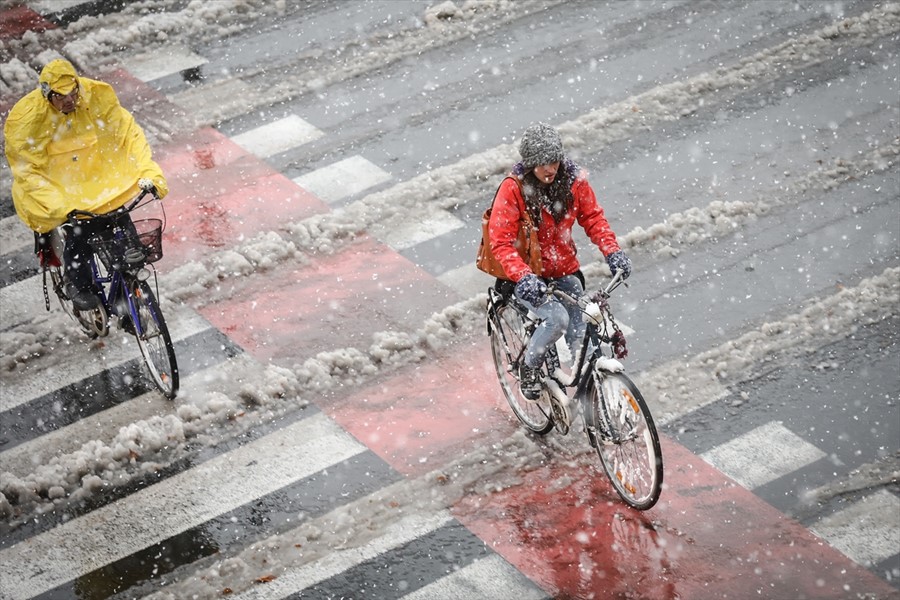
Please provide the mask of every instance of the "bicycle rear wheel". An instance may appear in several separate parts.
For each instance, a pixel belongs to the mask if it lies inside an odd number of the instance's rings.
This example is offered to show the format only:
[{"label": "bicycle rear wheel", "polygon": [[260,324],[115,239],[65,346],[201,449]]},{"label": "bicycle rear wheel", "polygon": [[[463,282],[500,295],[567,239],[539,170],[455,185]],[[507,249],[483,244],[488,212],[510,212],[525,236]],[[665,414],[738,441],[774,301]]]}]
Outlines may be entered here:
[{"label": "bicycle rear wheel", "polygon": [[[590,400],[597,429],[594,437],[596,448],[604,470],[616,491],[625,502],[635,509],[646,510],[655,505],[661,493],[663,477],[663,464],[660,442],[652,417],[642,396],[631,380],[623,373],[608,373],[603,377],[600,393],[593,385]],[[607,418],[602,417],[604,409]]]},{"label": "bicycle rear wheel", "polygon": [[497,308],[495,318],[489,317],[489,328],[494,365],[501,388],[512,410],[525,427],[538,434],[543,435],[553,429],[554,423],[551,414],[550,404],[546,393],[542,393],[539,399],[535,401],[528,400],[521,394],[518,376],[519,364],[517,358],[523,356],[526,339],[525,323],[520,313],[512,307],[504,305]]},{"label": "bicycle rear wheel", "polygon": [[144,281],[132,280],[129,284],[131,291],[131,298],[139,322],[134,325],[134,334],[152,379],[161,392],[168,398],[174,398],[179,388],[179,373],[173,344],[166,323],[150,286]]},{"label": "bicycle rear wheel", "polygon": [[84,333],[91,339],[108,336],[109,328],[108,314],[103,305],[87,311],[82,311],[75,308],[72,301],[65,292],[65,283],[62,267],[49,267],[53,290],[57,296],[62,310],[81,327]]}]

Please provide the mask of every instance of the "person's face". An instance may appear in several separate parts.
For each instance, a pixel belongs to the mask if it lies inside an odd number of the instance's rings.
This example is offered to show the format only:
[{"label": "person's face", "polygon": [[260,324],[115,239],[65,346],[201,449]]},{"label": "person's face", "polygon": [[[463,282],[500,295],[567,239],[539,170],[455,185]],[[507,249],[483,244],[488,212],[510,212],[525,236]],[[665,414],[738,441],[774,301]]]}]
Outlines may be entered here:
[{"label": "person's face", "polygon": [[51,91],[48,95],[48,99],[55,108],[64,114],[69,114],[75,110],[77,102],[79,89],[77,85],[72,91],[65,95],[60,94]]},{"label": "person's face", "polygon": [[555,179],[561,162],[555,162],[545,165],[539,165],[534,168],[534,174],[541,183],[548,184],[552,183]]}]

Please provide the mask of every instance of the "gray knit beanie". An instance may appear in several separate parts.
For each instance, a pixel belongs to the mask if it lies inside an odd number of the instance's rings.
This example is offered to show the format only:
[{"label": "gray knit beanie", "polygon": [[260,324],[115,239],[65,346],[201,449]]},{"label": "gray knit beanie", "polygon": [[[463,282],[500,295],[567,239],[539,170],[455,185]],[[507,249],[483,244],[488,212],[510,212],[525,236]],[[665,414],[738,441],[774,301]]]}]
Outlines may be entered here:
[{"label": "gray knit beanie", "polygon": [[519,150],[525,169],[532,169],[537,166],[549,164],[564,160],[564,155],[561,137],[556,129],[544,123],[536,123],[526,128],[519,146]]}]

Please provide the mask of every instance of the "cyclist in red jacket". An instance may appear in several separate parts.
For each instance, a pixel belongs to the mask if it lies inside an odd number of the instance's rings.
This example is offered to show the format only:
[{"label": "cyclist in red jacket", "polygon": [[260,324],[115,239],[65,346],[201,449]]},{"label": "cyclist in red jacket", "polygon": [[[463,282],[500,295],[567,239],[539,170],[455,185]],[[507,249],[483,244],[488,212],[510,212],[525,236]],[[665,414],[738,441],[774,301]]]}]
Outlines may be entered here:
[{"label": "cyclist in red jacket", "polygon": [[[547,283],[553,281],[560,290],[579,298],[584,293],[584,283],[572,235],[572,228],[576,220],[605,257],[613,275],[620,271],[626,279],[631,271],[631,261],[621,249],[583,170],[565,157],[561,138],[556,128],[537,122],[525,131],[519,147],[522,160],[514,166],[511,175],[519,180],[505,179],[494,200],[489,226],[491,250],[515,285],[514,294],[536,313],[542,322],[531,338],[520,375],[522,393],[527,398],[536,399],[541,390],[539,370],[548,348],[565,333],[570,349],[579,342],[585,330],[581,311],[547,294]],[[542,270],[540,274],[533,273],[514,247],[523,210],[527,210],[537,230],[541,249]]]}]

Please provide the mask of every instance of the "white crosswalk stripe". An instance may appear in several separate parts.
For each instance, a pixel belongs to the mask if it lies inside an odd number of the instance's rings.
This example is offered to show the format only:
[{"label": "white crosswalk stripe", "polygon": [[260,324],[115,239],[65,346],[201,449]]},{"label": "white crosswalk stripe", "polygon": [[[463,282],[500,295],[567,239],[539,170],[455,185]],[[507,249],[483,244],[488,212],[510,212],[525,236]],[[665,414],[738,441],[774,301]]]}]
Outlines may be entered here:
[{"label": "white crosswalk stripe", "polygon": [[779,423],[770,422],[733,439],[702,454],[704,459],[748,489],[754,489],[815,461],[825,456],[824,452],[801,438]]},{"label": "white crosswalk stripe", "polygon": [[[15,252],[24,249],[32,249],[34,244],[34,237],[32,231],[27,228],[18,216],[10,216],[0,220],[0,253],[7,254]],[[36,258],[33,265],[37,266]]]},{"label": "white crosswalk stripe", "polygon": [[[53,351],[56,365],[50,370],[23,370],[18,376],[4,380],[0,397],[0,412],[8,411],[46,393],[50,389],[57,389],[113,368],[140,357],[140,352],[133,337],[121,332],[112,332],[105,344],[88,349],[86,337],[79,332],[72,334],[77,338],[78,344],[60,343]],[[4,320],[15,322],[25,317],[16,315],[21,310],[23,315],[33,311],[36,304],[42,304],[40,278],[32,278],[0,289],[0,301],[4,306]],[[174,343],[212,327],[205,319],[188,307],[165,303],[163,309],[168,327]],[[58,321],[60,329],[67,328],[75,330],[78,326],[63,313],[55,297],[51,297],[51,307],[55,312],[52,318]],[[95,360],[75,360],[86,355],[93,356]],[[115,329],[117,325],[115,317],[109,327]],[[23,344],[27,336],[22,336]]]},{"label": "white crosswalk stripe", "polygon": [[874,565],[896,554],[900,548],[900,498],[886,490],[880,490],[841,510],[818,521],[810,529],[857,563],[869,566]]},{"label": "white crosswalk stripe", "polygon": [[381,168],[360,156],[354,156],[316,170],[293,179],[293,181],[306,190],[313,193],[326,203],[331,204],[382,183],[390,180],[392,176]]},{"label": "white crosswalk stripe", "polygon": [[246,592],[235,597],[240,600],[274,600],[288,597],[361,563],[435,530],[451,521],[449,513],[442,511],[432,514],[410,515],[388,528],[383,534],[364,546],[345,549],[337,549],[317,561],[302,568],[293,569],[281,575],[263,588],[252,588]]},{"label": "white crosswalk stripe", "polygon": [[266,158],[288,150],[322,137],[323,132],[296,115],[290,115],[284,118],[234,136],[230,139],[246,150],[262,158]]},{"label": "white crosswalk stripe", "polygon": [[[50,463],[52,459],[74,452],[93,440],[97,440],[102,432],[116,432],[132,424],[176,411],[179,405],[154,390],[91,415],[0,452],[0,472],[23,478],[32,473],[36,466]],[[260,368],[248,355],[241,354],[229,360],[182,378],[180,388],[180,395],[200,394],[214,387],[213,382],[224,380],[229,373]]]},{"label": "white crosswalk stripe", "polygon": [[435,210],[428,216],[414,223],[386,228],[372,227],[372,231],[386,244],[396,250],[403,250],[444,234],[464,227],[465,223],[447,211],[441,210]]},{"label": "white crosswalk stripe", "polygon": [[514,598],[518,600],[538,600],[546,597],[546,593],[536,587],[503,559],[497,555],[490,555],[402,597],[406,600],[431,600],[439,598],[485,598]]},{"label": "white crosswalk stripe", "polygon": [[181,46],[168,46],[165,53],[154,52],[136,55],[126,58],[123,62],[124,67],[135,77],[145,82],[149,82],[163,77],[199,67],[208,62],[205,58],[193,52],[188,48]]},{"label": "white crosswalk stripe", "polygon": [[72,8],[88,3],[91,0],[29,0],[26,4],[34,11],[40,14],[45,14]]},{"label": "white crosswalk stripe", "polygon": [[175,535],[255,499],[364,451],[365,447],[324,415],[320,414],[295,423],[248,444],[64,524],[0,551],[0,578],[11,600],[27,599]]}]

